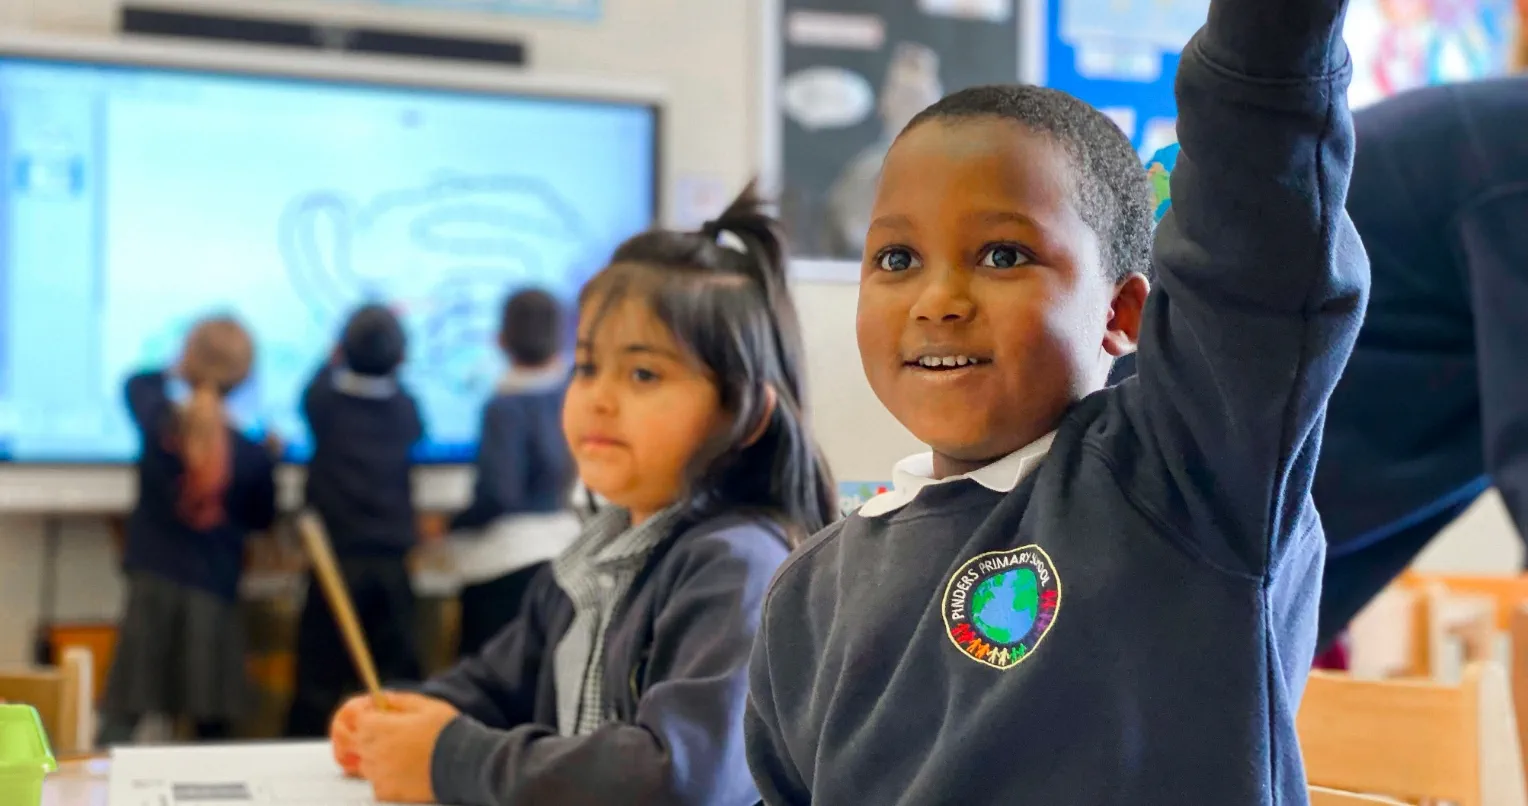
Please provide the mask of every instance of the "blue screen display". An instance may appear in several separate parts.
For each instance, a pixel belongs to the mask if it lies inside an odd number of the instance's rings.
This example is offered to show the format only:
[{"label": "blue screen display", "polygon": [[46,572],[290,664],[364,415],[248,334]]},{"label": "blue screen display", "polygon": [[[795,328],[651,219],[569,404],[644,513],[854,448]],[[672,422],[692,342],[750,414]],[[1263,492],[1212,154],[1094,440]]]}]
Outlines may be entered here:
[{"label": "blue screen display", "polygon": [[258,346],[255,371],[229,405],[235,420],[252,434],[274,432],[286,442],[288,460],[305,460],[311,447],[298,407],[303,386],[331,351],[346,314],[364,301],[385,301],[397,310],[410,337],[402,379],[420,402],[428,436],[418,453],[423,462],[463,462],[474,452],[481,406],[505,368],[495,345],[502,300],[517,287],[543,287],[569,302],[620,241],[650,226],[655,215],[657,111],[645,105],[0,57],[0,459],[18,462],[125,462],[135,457],[139,443],[122,404],[122,383],[131,372],[173,364],[190,324],[210,313],[234,313],[250,328]]}]

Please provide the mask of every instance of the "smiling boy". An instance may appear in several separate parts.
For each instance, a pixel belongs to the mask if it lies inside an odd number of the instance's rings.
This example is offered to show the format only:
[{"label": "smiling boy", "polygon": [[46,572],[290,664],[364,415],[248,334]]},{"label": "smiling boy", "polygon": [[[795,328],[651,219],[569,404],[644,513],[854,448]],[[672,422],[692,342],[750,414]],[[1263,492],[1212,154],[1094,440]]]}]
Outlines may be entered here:
[{"label": "smiling boy", "polygon": [[[983,87],[956,93],[927,109],[902,132],[884,163],[864,255],[857,329],[863,363],[877,397],[932,451],[897,464],[894,488],[806,544],[776,576],[754,651],[747,718],[749,761],[766,804],[808,804],[1305,804],[1307,795],[1293,723],[1312,653],[1324,538],[1308,495],[1327,398],[1351,349],[1367,293],[1367,261],[1343,209],[1352,152],[1341,0],[1212,0],[1208,22],[1185,49],[1178,74],[1180,155],[1172,180],[1174,206],[1151,241],[1152,199],[1145,172],[1124,136],[1093,108],[1065,94],[1033,87]],[[1111,362],[1140,342],[1137,378],[1103,390]]]}]

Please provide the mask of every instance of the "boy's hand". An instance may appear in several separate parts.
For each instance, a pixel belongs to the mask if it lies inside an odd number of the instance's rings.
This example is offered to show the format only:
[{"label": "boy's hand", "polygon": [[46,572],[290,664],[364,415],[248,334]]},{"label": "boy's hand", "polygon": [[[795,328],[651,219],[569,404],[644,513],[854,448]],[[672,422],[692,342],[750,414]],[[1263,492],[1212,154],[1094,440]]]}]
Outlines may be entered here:
[{"label": "boy's hand", "polygon": [[436,801],[431,780],[431,764],[434,748],[442,730],[460,714],[452,705],[420,694],[386,693],[387,711],[367,708],[357,719],[356,743],[359,752],[361,776],[371,783],[377,800],[385,802],[410,803],[430,803]]},{"label": "boy's hand", "polygon": [[338,710],[331,721],[330,738],[335,760],[346,774],[353,777],[360,777],[360,758],[357,745],[357,732],[358,720],[363,713],[374,710],[373,701],[369,696],[363,695],[350,698]]}]

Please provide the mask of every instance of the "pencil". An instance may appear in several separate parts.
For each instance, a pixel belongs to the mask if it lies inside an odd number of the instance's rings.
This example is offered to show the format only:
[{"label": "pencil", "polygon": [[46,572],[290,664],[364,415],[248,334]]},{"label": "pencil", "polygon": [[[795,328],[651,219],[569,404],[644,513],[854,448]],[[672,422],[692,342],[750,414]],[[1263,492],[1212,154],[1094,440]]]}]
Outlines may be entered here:
[{"label": "pencil", "polygon": [[386,703],[374,663],[352,601],[321,521],[311,510],[298,515],[297,528],[313,567],[358,673],[378,710],[386,710]]}]

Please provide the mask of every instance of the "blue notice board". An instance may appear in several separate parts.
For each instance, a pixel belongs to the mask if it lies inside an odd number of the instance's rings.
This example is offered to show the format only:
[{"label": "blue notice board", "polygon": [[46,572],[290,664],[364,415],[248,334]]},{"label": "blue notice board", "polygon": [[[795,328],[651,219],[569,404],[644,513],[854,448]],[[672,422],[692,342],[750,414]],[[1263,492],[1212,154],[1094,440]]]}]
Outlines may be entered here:
[{"label": "blue notice board", "polygon": [[1206,17],[1209,0],[1029,0],[1043,5],[1042,20],[1031,17],[1044,36],[1030,39],[1030,47],[1039,46],[1042,56],[1034,61],[1044,74],[1034,77],[1037,82],[1081,98],[1109,114],[1131,138],[1133,144],[1143,156],[1175,140],[1176,111],[1173,84],[1181,50]]}]

